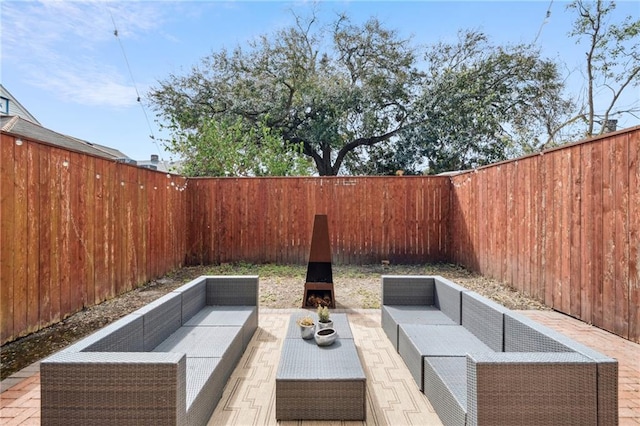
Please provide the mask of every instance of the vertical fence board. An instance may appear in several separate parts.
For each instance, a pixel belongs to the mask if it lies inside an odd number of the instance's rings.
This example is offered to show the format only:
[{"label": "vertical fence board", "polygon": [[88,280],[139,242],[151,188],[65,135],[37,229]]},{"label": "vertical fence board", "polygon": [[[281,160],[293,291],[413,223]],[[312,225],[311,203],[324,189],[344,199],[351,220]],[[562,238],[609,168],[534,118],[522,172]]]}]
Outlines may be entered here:
[{"label": "vertical fence board", "polygon": [[529,257],[530,267],[532,271],[530,292],[529,295],[538,300],[543,300],[544,294],[543,276],[541,268],[542,244],[542,233],[539,225],[540,223],[542,199],[540,180],[540,164],[539,157],[531,158],[531,172],[530,187],[533,194],[531,207],[533,214],[531,224],[533,239],[532,248],[532,252]]},{"label": "vertical fence board", "polygon": [[51,269],[52,237],[51,219],[52,201],[51,195],[52,189],[50,157],[47,151],[43,150],[42,146],[35,144],[31,144],[40,152],[38,165],[33,164],[39,169],[38,187],[39,209],[38,217],[39,225],[38,227],[39,231],[38,236],[39,242],[38,265],[39,272],[38,289],[39,296],[38,309],[39,320],[37,326],[38,329],[47,326],[52,320],[51,299],[52,273]]},{"label": "vertical fence board", "polygon": [[499,229],[496,235],[496,255],[499,262],[496,262],[495,277],[501,282],[507,282],[504,271],[504,264],[508,256],[508,239],[509,233],[507,228],[504,224],[504,219],[508,214],[508,187],[505,182],[504,175],[507,171],[506,163],[496,169],[496,175],[494,176],[496,188],[496,207],[493,220],[494,225]]},{"label": "vertical fence board", "polygon": [[515,230],[514,232],[517,239],[514,245],[513,250],[514,261],[512,265],[514,272],[512,275],[515,279],[511,282],[512,286],[521,291],[524,291],[524,260],[526,255],[527,243],[525,239],[526,219],[526,198],[525,193],[526,179],[523,179],[525,169],[522,161],[517,161],[513,163],[515,168],[514,172],[517,177],[514,187],[514,195],[515,218],[514,222]]},{"label": "vertical fence board", "polygon": [[151,191],[152,212],[151,219],[153,225],[150,229],[149,233],[150,243],[152,247],[151,254],[151,272],[157,275],[162,268],[162,260],[165,254],[165,246],[167,226],[167,215],[168,211],[165,199],[167,179],[166,175],[158,173],[153,175],[153,191]]},{"label": "vertical fence board", "polygon": [[52,283],[52,289],[56,289],[57,293],[54,298],[54,302],[59,314],[60,319],[66,318],[74,310],[72,294],[72,267],[74,254],[72,252],[76,242],[72,233],[72,202],[73,194],[78,188],[72,188],[72,181],[71,170],[77,166],[70,163],[72,152],[68,151],[57,150],[55,167],[52,171],[56,176],[57,190],[53,201],[56,205],[57,215],[56,233],[57,243],[57,255],[50,260],[57,263],[58,275],[58,281]]},{"label": "vertical fence board", "polygon": [[553,232],[553,218],[555,214],[554,201],[554,176],[553,163],[554,159],[552,154],[545,154],[541,163],[543,170],[542,176],[544,177],[543,184],[543,188],[544,198],[542,206],[543,213],[541,222],[541,226],[543,234],[543,261],[542,265],[544,277],[544,303],[553,308],[553,301],[555,278],[555,271],[553,266],[554,258],[553,247],[556,242]]},{"label": "vertical fence board", "polygon": [[14,178],[15,186],[13,231],[14,229],[13,240],[14,244],[13,255],[13,321],[14,333],[27,327],[27,314],[28,294],[27,277],[28,251],[27,249],[29,236],[28,227],[28,158],[26,144],[16,145],[14,151]]},{"label": "vertical fence board", "polygon": [[[451,214],[454,210],[451,204],[455,199],[451,196],[453,185],[451,181],[430,180],[425,181],[425,191],[424,198],[428,205],[423,214],[428,225],[433,223],[433,227],[429,226],[429,234],[423,244],[425,245],[424,254],[419,261],[422,262],[432,259],[436,261],[446,261],[450,259],[451,252],[450,237],[455,234],[451,229],[458,229],[465,230],[462,234],[462,239],[468,236],[463,218],[455,218],[451,219]],[[433,204],[433,208],[429,207]]]},{"label": "vertical fence board", "polygon": [[219,261],[216,242],[218,237],[217,227],[212,227],[210,224],[219,223],[219,205],[218,201],[219,193],[218,189],[219,183],[209,191],[208,192],[210,204],[207,205],[210,206],[208,214],[203,217],[206,222],[202,223],[204,228],[205,226],[208,232],[204,240],[207,243],[203,249],[207,250],[208,258],[207,256],[208,263],[218,263]]},{"label": "vertical fence board", "polygon": [[13,276],[14,264],[13,245],[14,233],[16,228],[15,215],[15,163],[14,150],[15,144],[14,139],[2,134],[0,148],[0,196],[0,254],[1,258],[0,267],[0,278],[2,284],[0,288],[0,338],[4,341],[12,339],[17,335],[14,331],[14,288],[15,282]]},{"label": "vertical fence board", "polygon": [[27,306],[26,327],[28,332],[35,331],[39,323],[39,302],[40,298],[39,289],[40,272],[39,268],[40,236],[40,202],[39,191],[40,171],[39,167],[40,157],[40,153],[37,146],[27,143],[24,149],[27,151],[27,218],[27,251],[26,255],[27,283]]},{"label": "vertical fence board", "polygon": [[516,212],[517,189],[517,183],[514,177],[516,174],[515,168],[517,163],[512,162],[504,165],[504,184],[506,188],[505,202],[505,214],[504,218],[506,231],[505,244],[506,255],[502,261],[503,266],[501,276],[504,281],[511,283],[515,286],[517,282],[518,244],[518,233],[515,224],[518,219]]},{"label": "vertical fence board", "polygon": [[621,135],[614,138],[612,142],[614,149],[613,169],[615,186],[614,191],[614,222],[616,242],[614,248],[614,281],[615,311],[611,312],[614,322],[613,330],[615,334],[628,338],[629,305],[629,278],[628,274],[629,256],[629,231],[628,222],[629,212],[628,208],[629,196],[629,149],[627,135]]},{"label": "vertical fence board", "polygon": [[571,201],[568,197],[571,178],[570,173],[570,153],[565,150],[561,150],[554,153],[555,158],[554,167],[555,180],[556,184],[554,194],[555,201],[554,205],[556,216],[555,214],[554,228],[555,242],[553,246],[555,251],[554,259],[556,260],[555,265],[556,274],[555,279],[554,302],[554,307],[561,311],[566,312],[569,300],[569,283],[571,278],[569,275],[569,228],[569,216]]},{"label": "vertical fence board", "polygon": [[153,177],[153,181],[154,185],[151,193],[152,209],[153,214],[151,219],[153,226],[149,232],[150,243],[153,247],[151,251],[151,271],[156,275],[162,268],[162,260],[165,254],[165,249],[167,230],[167,218],[168,210],[167,201],[165,196],[166,192],[167,178],[164,174],[156,173]]},{"label": "vertical fence board", "polygon": [[114,168],[114,179],[112,183],[111,193],[113,198],[112,214],[109,218],[112,223],[111,233],[109,240],[113,242],[111,255],[114,274],[112,293],[108,296],[111,298],[125,290],[124,281],[125,266],[124,268],[127,239],[124,222],[126,213],[126,207],[124,199],[125,184],[123,175],[124,171],[121,167]]},{"label": "vertical fence board", "polygon": [[51,149],[50,154],[51,158],[50,167],[51,184],[50,189],[50,202],[51,236],[50,267],[51,271],[50,290],[51,314],[49,321],[56,322],[60,320],[62,316],[61,309],[61,303],[63,279],[62,247],[61,241],[63,216],[62,211],[63,198],[61,188],[63,184],[61,179],[63,164],[63,159],[57,150]]},{"label": "vertical fence board", "polygon": [[[501,195],[501,188],[498,182],[498,175],[501,171],[501,165],[491,169],[489,180],[489,193],[494,200],[493,202],[488,204],[489,222],[489,226],[492,231],[488,233],[489,251],[489,257],[497,259],[501,258],[501,238],[505,227],[497,226],[499,213],[503,206],[503,201]],[[489,267],[489,276],[500,278],[500,262],[490,262]]]},{"label": "vertical fence board", "polygon": [[475,236],[475,245],[476,247],[475,252],[478,259],[479,270],[481,274],[486,273],[486,267],[485,263],[486,253],[486,237],[485,233],[488,225],[486,215],[487,194],[486,193],[486,179],[478,180],[477,181],[477,195],[475,203],[476,207],[474,216],[474,220],[477,225]]},{"label": "vertical fence board", "polygon": [[[420,211],[420,215],[418,221],[420,252],[420,262],[427,258],[435,257],[438,261],[449,256],[447,252],[448,248],[443,242],[449,238],[449,228],[455,226],[453,223],[448,223],[448,218],[438,216],[442,213],[443,205],[442,192],[439,187],[428,180],[421,180],[422,184],[422,189],[421,198],[418,205]],[[447,187],[446,194],[449,202],[449,188]],[[444,252],[441,256],[437,256],[439,252]],[[429,231],[432,225],[434,232]],[[435,250],[430,250],[432,246]]]},{"label": "vertical fence board", "polygon": [[592,303],[594,295],[595,270],[594,265],[594,248],[596,244],[596,221],[599,216],[595,210],[597,206],[595,202],[595,188],[593,176],[594,164],[593,166],[594,147],[593,143],[582,146],[581,165],[581,188],[580,197],[581,201],[580,210],[581,225],[580,228],[580,257],[581,261],[580,298],[580,311],[579,315],[585,322],[593,322],[593,308]]},{"label": "vertical fence board", "polygon": [[640,342],[640,227],[640,131],[629,135],[629,205],[628,209],[629,219],[629,263],[628,267],[629,281],[629,339],[636,342]]},{"label": "vertical fence board", "polygon": [[[294,189],[293,193],[295,196],[295,210],[293,218],[293,225],[292,227],[293,233],[292,237],[294,249],[292,260],[288,263],[303,263],[306,256],[306,249],[307,245],[303,242],[307,240],[303,236],[303,232],[305,229],[305,222],[306,208],[304,201],[306,198],[306,187],[302,179],[290,179],[294,184]],[[246,181],[249,183],[252,181],[248,180]]]},{"label": "vertical fence board", "polygon": [[532,287],[532,278],[534,266],[533,261],[536,255],[536,251],[535,230],[536,230],[534,213],[536,209],[533,199],[534,190],[532,188],[532,182],[534,178],[532,171],[533,160],[530,158],[522,161],[524,180],[523,184],[525,193],[524,228],[522,231],[524,242],[526,248],[521,251],[521,263],[524,269],[523,279],[523,283],[520,288],[523,293],[530,296],[533,294]]},{"label": "vertical fence board", "polygon": [[125,292],[129,291],[134,288],[134,281],[136,274],[135,270],[137,262],[137,252],[136,248],[137,240],[137,231],[139,228],[137,219],[139,215],[135,209],[138,203],[138,187],[135,178],[136,168],[129,166],[125,168],[125,178],[126,194],[122,194],[126,201],[126,213],[124,227],[127,237],[127,242],[125,254],[124,284]]},{"label": "vertical fence board", "polygon": [[[139,188],[139,209],[138,218],[139,222],[140,256],[137,263],[135,284],[138,284],[146,281],[148,277],[147,267],[148,263],[149,251],[150,246],[149,241],[149,230],[150,226],[149,215],[150,211],[149,198],[150,191],[145,178],[145,170],[139,169],[138,171],[137,180]],[[186,252],[184,254],[186,257]]]},{"label": "vertical fence board", "polygon": [[28,198],[27,194],[28,186],[28,162],[27,147],[24,143],[20,146],[16,145],[14,151],[14,181],[15,195],[13,201],[14,212],[13,227],[13,240],[14,244],[13,255],[13,323],[14,331],[21,330],[27,326],[27,311],[28,297],[27,288],[28,284],[27,279],[27,258],[28,252],[27,248],[29,237],[27,217],[28,213]]},{"label": "vertical fence board", "polygon": [[137,232],[139,228],[138,218],[140,217],[139,212],[135,211],[138,201],[138,186],[135,180],[136,168],[129,166],[124,168],[125,174],[125,186],[126,194],[122,194],[126,201],[126,213],[124,227],[127,238],[127,243],[124,258],[125,263],[124,276],[125,280],[124,284],[125,292],[129,291],[134,288],[134,280],[136,276],[137,252],[136,248],[137,240]]},{"label": "vertical fence board", "polygon": [[[380,261],[388,259],[382,248],[382,218],[381,209],[383,204],[381,198],[382,191],[381,190],[381,180],[375,180],[368,187],[369,206],[368,207],[369,211],[368,215],[369,221],[368,225],[370,238],[370,247],[371,255],[373,255],[374,247],[377,249]],[[427,224],[424,231],[427,236],[429,232],[429,224]]]},{"label": "vertical fence board", "polygon": [[481,265],[481,260],[480,255],[481,251],[481,247],[478,241],[481,239],[480,230],[483,225],[481,222],[482,215],[480,209],[480,205],[481,195],[480,190],[481,186],[481,182],[476,175],[472,175],[471,180],[471,184],[469,189],[470,193],[470,200],[469,211],[470,209],[469,221],[472,231],[470,235],[471,241],[469,254],[471,257],[476,271],[480,271]]},{"label": "vertical fence board", "polygon": [[569,295],[569,300],[567,305],[569,314],[575,317],[579,317],[581,313],[581,299],[580,295],[582,282],[582,270],[581,247],[582,244],[580,230],[582,226],[581,194],[582,180],[581,167],[582,147],[578,146],[576,150],[571,150],[572,154],[570,159],[571,179],[570,193],[571,209],[569,213],[569,275],[570,279],[569,284],[570,288]]},{"label": "vertical fence board", "polygon": [[615,210],[615,149],[614,145],[610,143],[603,147],[603,161],[602,165],[603,173],[603,255],[602,259],[603,265],[603,278],[602,287],[603,313],[602,323],[606,329],[613,329],[615,324],[614,317],[615,307],[615,247],[616,237],[615,220],[614,216]]},{"label": "vertical fence board", "polygon": [[96,187],[97,183],[95,167],[95,158],[86,156],[86,168],[85,173],[86,187],[81,199],[86,216],[84,227],[84,233],[83,248],[86,258],[86,266],[83,278],[85,291],[84,302],[84,306],[92,306],[95,302],[95,271],[96,255],[94,242],[96,238],[96,231],[97,227],[95,206],[96,200]]},{"label": "vertical fence board", "polygon": [[99,303],[107,298],[107,293],[105,289],[108,276],[108,251],[107,232],[108,226],[107,222],[108,218],[108,198],[106,188],[108,181],[107,173],[104,161],[96,160],[95,165],[95,177],[96,181],[95,186],[94,214],[95,220],[95,238],[93,246],[93,250],[95,255],[94,268],[94,303]]},{"label": "vertical fence board", "polygon": [[593,193],[594,197],[593,202],[594,207],[592,211],[594,215],[594,232],[593,239],[596,243],[593,247],[592,251],[593,259],[593,293],[592,306],[593,324],[604,324],[604,301],[603,297],[604,293],[603,289],[604,285],[604,235],[605,220],[604,197],[604,148],[604,144],[594,144],[592,153],[593,175]]},{"label": "vertical fence board", "polygon": [[69,153],[69,187],[70,191],[69,198],[69,269],[69,312],[75,312],[81,309],[84,305],[84,301],[86,294],[83,278],[86,265],[86,260],[82,248],[84,237],[84,222],[86,219],[86,212],[81,203],[81,192],[85,190],[86,181],[84,160],[86,156],[75,153]]}]

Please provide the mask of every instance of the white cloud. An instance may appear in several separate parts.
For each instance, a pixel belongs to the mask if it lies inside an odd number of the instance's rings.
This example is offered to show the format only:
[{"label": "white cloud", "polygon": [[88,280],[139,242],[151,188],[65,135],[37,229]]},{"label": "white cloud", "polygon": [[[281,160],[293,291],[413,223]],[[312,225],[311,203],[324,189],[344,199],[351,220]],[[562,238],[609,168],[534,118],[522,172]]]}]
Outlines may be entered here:
[{"label": "white cloud", "polygon": [[55,94],[61,101],[89,106],[128,107],[137,103],[137,96],[135,87],[130,83],[123,81],[122,75],[113,69],[100,70],[83,64],[68,64],[68,66],[61,65],[55,68],[51,67],[40,70],[34,70],[30,73],[29,80],[31,84],[43,90],[48,90]]},{"label": "white cloud", "polygon": [[165,15],[169,13],[171,4],[166,2],[105,2],[53,1],[31,2],[5,1],[1,3],[2,22],[2,54],[3,68],[10,66],[19,71],[22,80],[32,85],[51,92],[64,101],[93,106],[98,105],[117,107],[126,107],[135,103],[137,94],[114,34],[114,28],[117,27],[120,41],[140,39],[162,26]]}]

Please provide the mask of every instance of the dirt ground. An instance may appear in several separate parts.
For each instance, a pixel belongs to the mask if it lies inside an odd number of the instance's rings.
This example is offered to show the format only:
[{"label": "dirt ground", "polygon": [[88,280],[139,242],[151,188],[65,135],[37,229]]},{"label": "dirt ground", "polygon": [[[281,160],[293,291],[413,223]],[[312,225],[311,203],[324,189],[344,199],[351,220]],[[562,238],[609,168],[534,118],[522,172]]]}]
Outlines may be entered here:
[{"label": "dirt ground", "polygon": [[[1,379],[67,346],[82,337],[139,308],[200,275],[235,274],[256,274],[260,276],[260,308],[296,308],[301,306],[307,265],[272,265],[224,264],[222,265],[187,267],[176,270],[159,279],[151,281],[132,291],[108,301],[81,311],[52,326],[4,345],[0,349]],[[494,280],[488,279],[451,264],[395,265],[333,266],[333,277],[336,308],[369,309],[380,309],[380,275],[385,274],[423,274],[440,275],[481,294],[511,309],[529,309],[540,310],[549,309],[540,303],[517,292]]]}]

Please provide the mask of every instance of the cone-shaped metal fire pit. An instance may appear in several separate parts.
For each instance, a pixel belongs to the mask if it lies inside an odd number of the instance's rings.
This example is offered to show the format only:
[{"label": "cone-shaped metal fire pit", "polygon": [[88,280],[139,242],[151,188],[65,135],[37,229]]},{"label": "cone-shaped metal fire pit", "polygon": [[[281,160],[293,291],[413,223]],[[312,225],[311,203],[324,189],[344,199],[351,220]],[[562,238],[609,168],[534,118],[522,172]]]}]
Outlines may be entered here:
[{"label": "cone-shaped metal fire pit", "polygon": [[307,308],[321,306],[327,306],[335,309],[335,297],[332,274],[332,266],[330,240],[329,236],[327,215],[315,215],[310,254],[309,257],[302,307]]}]

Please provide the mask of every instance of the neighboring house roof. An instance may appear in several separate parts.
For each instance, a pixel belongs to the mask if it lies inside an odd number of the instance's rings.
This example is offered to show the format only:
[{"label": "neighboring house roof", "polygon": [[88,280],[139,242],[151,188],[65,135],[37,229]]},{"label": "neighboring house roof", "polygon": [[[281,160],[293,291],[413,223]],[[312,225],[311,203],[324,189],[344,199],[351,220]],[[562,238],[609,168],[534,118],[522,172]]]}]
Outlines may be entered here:
[{"label": "neighboring house roof", "polygon": [[159,155],[153,154],[150,156],[150,160],[137,160],[137,166],[141,167],[164,172],[178,173],[180,171],[182,164],[180,161],[166,161],[159,158]]},{"label": "neighboring house roof", "polygon": [[128,160],[127,156],[121,152],[115,149],[92,143],[76,138],[61,134],[43,127],[19,116],[6,116],[4,115],[0,117],[1,131],[24,137],[25,138],[52,144],[65,148],[114,160]]},{"label": "neighboring house roof", "polygon": [[25,108],[21,105],[13,95],[0,83],[0,115],[19,116],[36,124],[40,124],[36,118]]},{"label": "neighboring house roof", "polygon": [[73,137],[61,134],[43,127],[33,115],[27,111],[7,89],[0,83],[0,118],[1,130],[5,132],[42,142],[48,143],[69,149],[110,159],[123,161],[136,164],[124,154],[118,150]]}]

